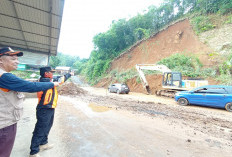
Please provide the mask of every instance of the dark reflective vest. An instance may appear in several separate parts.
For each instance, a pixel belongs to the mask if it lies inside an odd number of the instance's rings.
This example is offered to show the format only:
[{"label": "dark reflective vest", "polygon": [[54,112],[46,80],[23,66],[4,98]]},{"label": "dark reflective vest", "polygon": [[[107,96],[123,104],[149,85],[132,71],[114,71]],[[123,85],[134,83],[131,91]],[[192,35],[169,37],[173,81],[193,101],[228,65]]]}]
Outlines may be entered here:
[{"label": "dark reflective vest", "polygon": [[[37,92],[38,102],[37,108],[56,108],[57,104],[58,96],[57,88],[55,87],[50,89],[49,89],[45,91],[43,91]],[[46,81],[41,80],[43,81],[41,81],[40,79],[40,82],[48,82]]]},{"label": "dark reflective vest", "polygon": [[46,90],[48,91],[43,91],[37,92],[38,102],[37,108],[56,108],[57,104],[58,97],[58,93],[56,87],[55,87],[51,89]]}]

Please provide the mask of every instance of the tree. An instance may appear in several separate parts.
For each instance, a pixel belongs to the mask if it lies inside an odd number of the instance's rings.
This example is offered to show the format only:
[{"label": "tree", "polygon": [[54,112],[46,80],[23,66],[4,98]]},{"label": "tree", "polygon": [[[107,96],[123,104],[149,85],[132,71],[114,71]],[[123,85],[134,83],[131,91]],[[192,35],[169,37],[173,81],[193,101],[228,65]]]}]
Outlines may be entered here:
[{"label": "tree", "polygon": [[60,58],[57,56],[50,56],[50,63],[49,63],[51,67],[55,68],[56,67],[60,64]]}]

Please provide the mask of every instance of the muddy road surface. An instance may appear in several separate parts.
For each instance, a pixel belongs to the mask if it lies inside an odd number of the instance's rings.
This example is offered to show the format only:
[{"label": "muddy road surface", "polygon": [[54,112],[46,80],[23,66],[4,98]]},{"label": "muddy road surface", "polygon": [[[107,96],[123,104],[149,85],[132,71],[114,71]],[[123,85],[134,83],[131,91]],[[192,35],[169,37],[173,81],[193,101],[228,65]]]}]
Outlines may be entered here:
[{"label": "muddy road surface", "polygon": [[[59,99],[58,106],[56,110],[54,125],[49,136],[49,143],[55,143],[55,148],[39,153],[43,157],[137,157],[204,157],[208,156],[213,157],[230,157],[232,152],[232,114],[224,110],[219,109],[191,106],[184,107],[177,105],[173,99],[168,98],[156,97],[152,95],[146,95],[138,93],[120,94],[108,93],[106,89],[87,87],[77,87],[76,90],[71,91],[71,86],[65,89]],[[27,156],[29,152],[30,141],[35,122],[35,105],[37,102],[36,98],[26,99],[24,117],[18,124],[18,131],[12,157],[19,157]]]}]

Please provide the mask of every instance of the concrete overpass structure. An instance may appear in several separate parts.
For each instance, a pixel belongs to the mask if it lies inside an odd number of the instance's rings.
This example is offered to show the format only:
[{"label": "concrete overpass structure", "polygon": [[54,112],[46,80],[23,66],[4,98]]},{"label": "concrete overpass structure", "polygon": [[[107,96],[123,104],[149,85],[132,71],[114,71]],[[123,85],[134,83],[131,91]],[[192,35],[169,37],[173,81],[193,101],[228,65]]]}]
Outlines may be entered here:
[{"label": "concrete overpass structure", "polygon": [[24,57],[20,57],[20,62],[24,64],[41,65],[46,65],[49,60],[49,56],[57,54],[57,50],[60,32],[63,12],[64,4],[64,0],[0,0],[0,47],[4,47],[8,46],[11,47],[15,50],[19,50],[24,52]]}]

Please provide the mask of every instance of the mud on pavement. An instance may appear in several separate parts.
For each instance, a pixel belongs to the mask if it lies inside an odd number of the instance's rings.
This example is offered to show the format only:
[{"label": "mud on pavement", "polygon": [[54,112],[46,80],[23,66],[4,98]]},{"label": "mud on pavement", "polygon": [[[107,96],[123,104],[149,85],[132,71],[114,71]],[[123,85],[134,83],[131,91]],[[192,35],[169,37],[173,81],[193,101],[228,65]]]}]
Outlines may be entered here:
[{"label": "mud on pavement", "polygon": [[[117,110],[126,110],[131,112],[135,114],[148,116],[152,118],[159,118],[163,119],[168,120],[170,125],[177,125],[182,126],[182,128],[189,127],[196,131],[196,132],[200,132],[208,136],[209,138],[204,140],[209,143],[213,141],[213,145],[220,147],[226,146],[231,147],[232,145],[232,114],[224,110],[218,109],[209,108],[193,106],[179,106],[175,104],[172,105],[163,103],[157,103],[146,101],[139,101],[131,97],[127,97],[123,95],[111,94],[107,94],[103,92],[101,95],[98,91],[87,91],[76,85],[77,84],[69,83],[62,86],[59,90],[61,95],[68,95],[72,97],[76,97],[82,101],[89,103],[94,103],[100,106],[103,106]],[[190,138],[187,142],[191,142]],[[210,140],[214,138],[217,140]],[[195,132],[192,134],[196,134]]]}]

